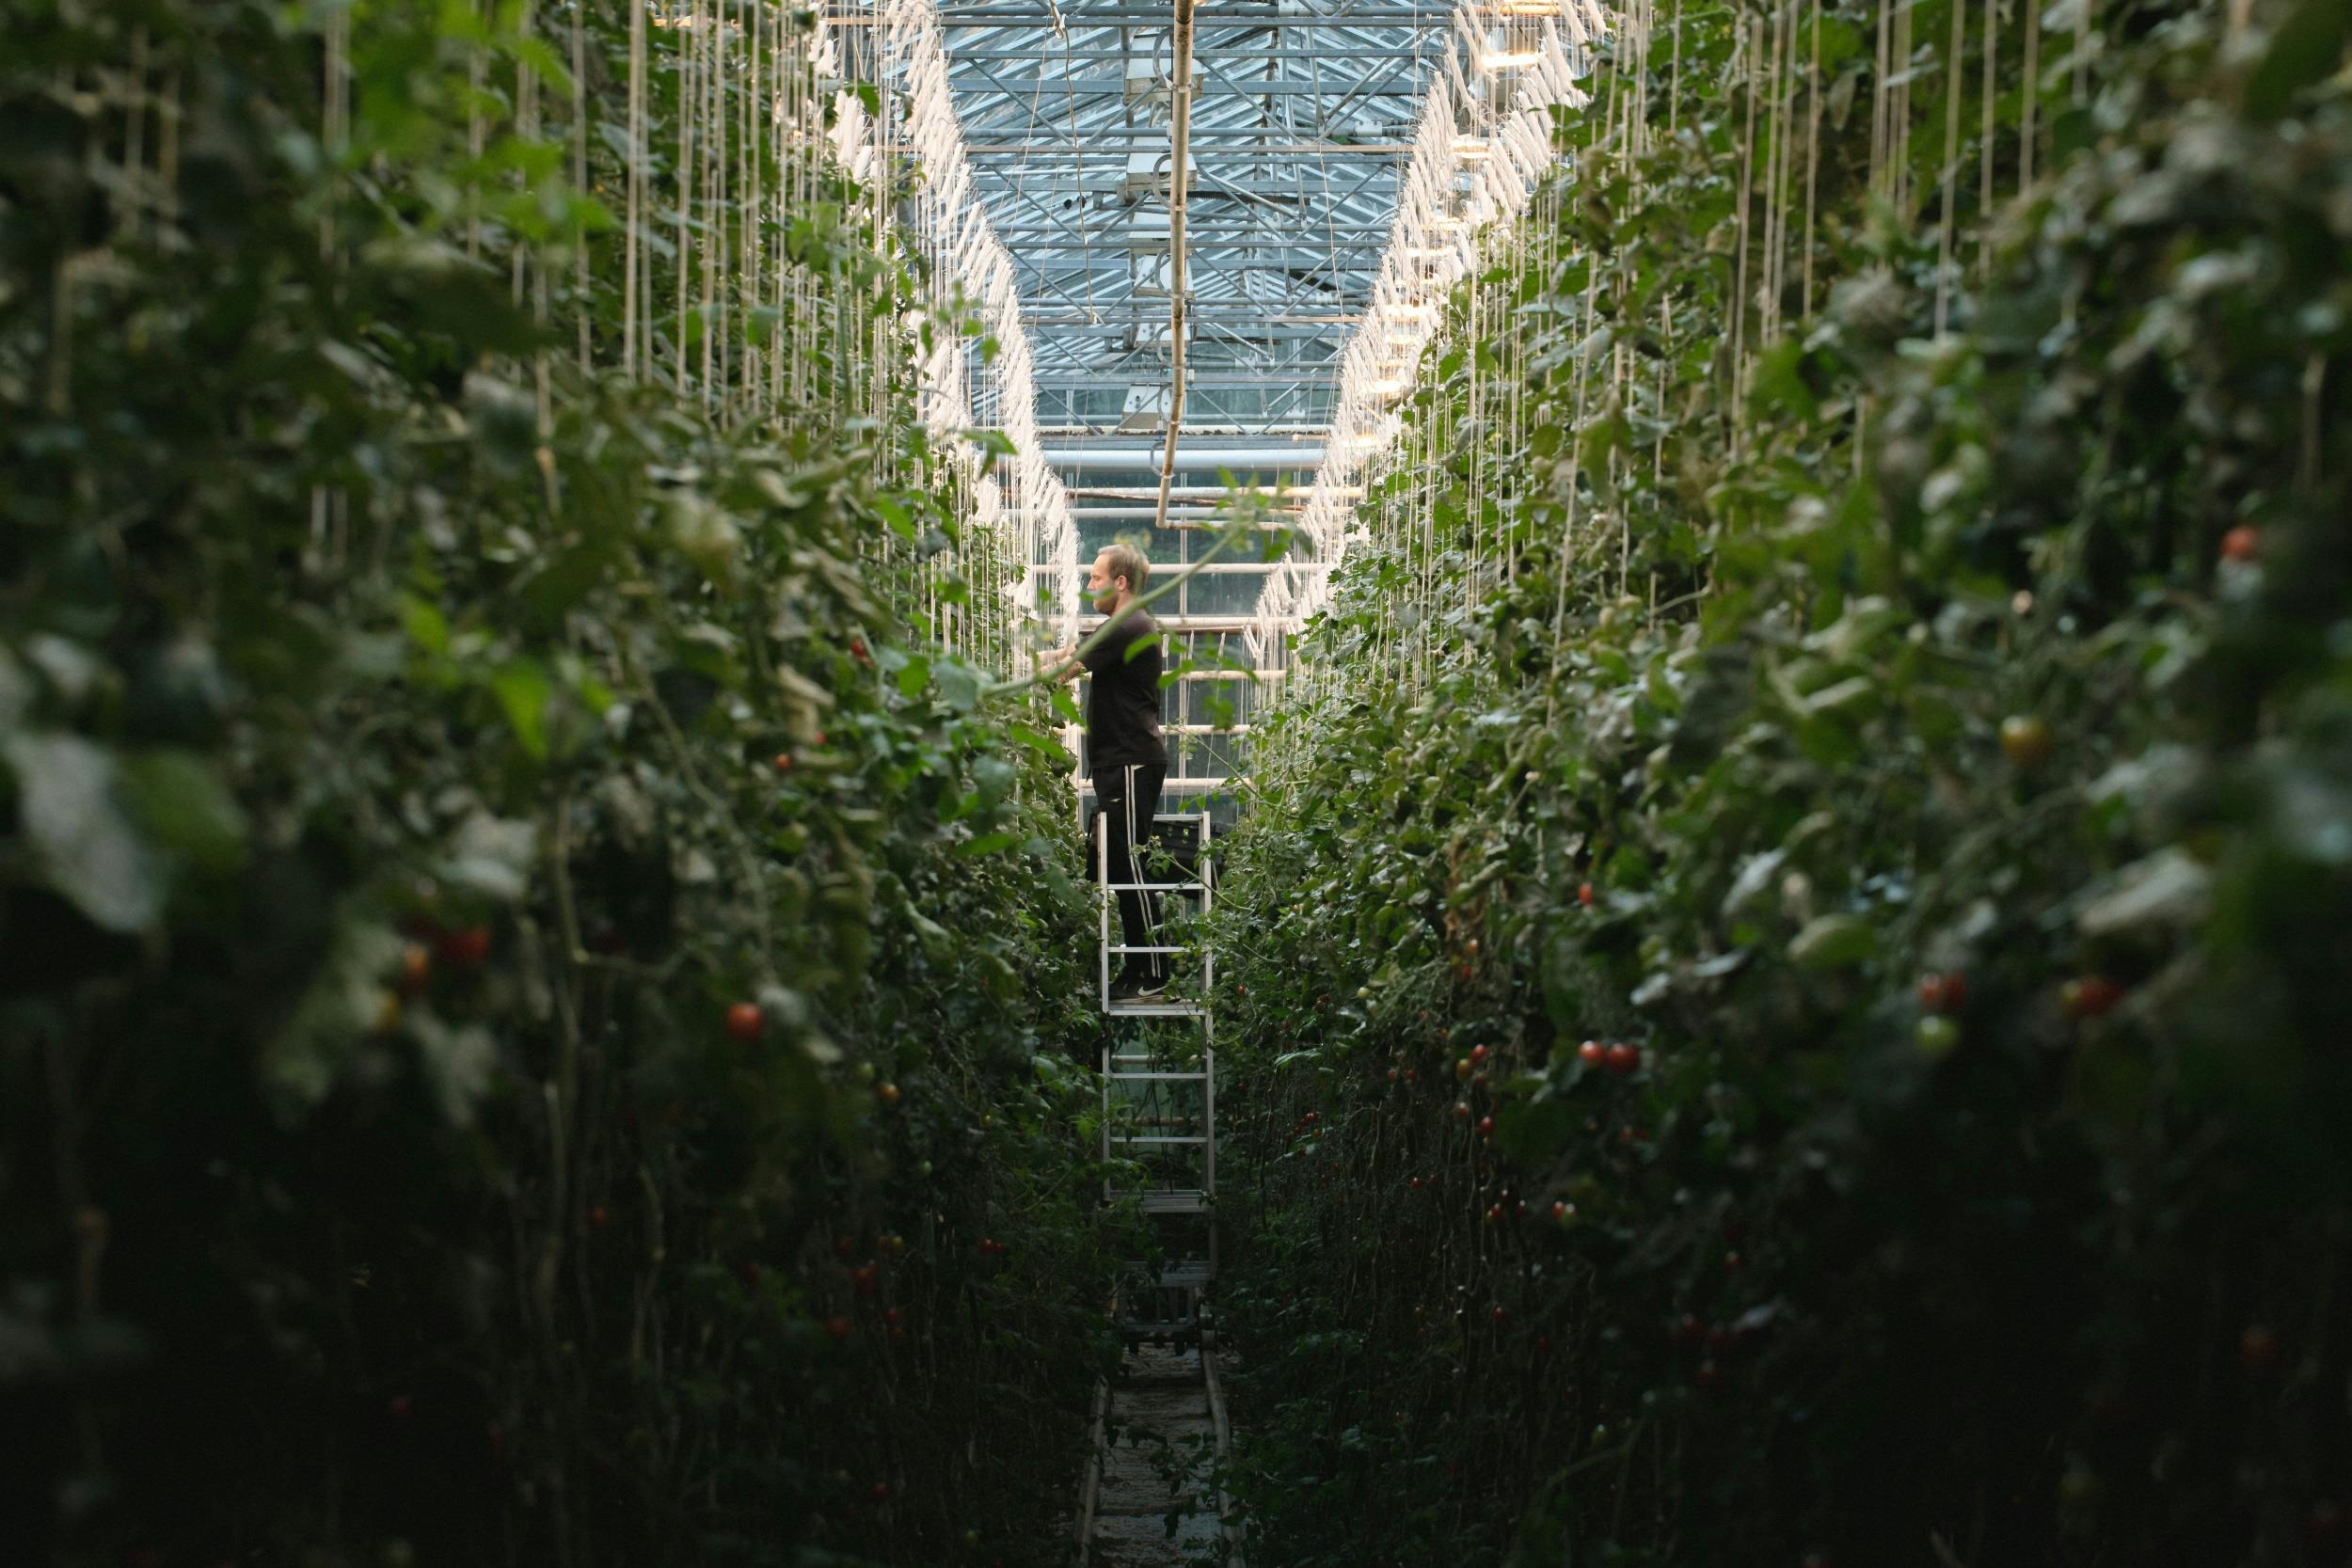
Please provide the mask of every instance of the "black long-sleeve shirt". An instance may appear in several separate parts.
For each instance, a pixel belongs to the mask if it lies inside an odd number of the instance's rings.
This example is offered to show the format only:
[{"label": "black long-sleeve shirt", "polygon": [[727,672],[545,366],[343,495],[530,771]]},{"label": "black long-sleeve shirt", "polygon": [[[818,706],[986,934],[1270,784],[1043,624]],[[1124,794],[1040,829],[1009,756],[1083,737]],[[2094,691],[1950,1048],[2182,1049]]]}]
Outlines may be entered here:
[{"label": "black long-sleeve shirt", "polygon": [[1089,775],[1104,768],[1134,765],[1165,767],[1168,761],[1160,725],[1161,634],[1157,622],[1146,611],[1130,610],[1109,637],[1082,657],[1090,677],[1086,710]]}]

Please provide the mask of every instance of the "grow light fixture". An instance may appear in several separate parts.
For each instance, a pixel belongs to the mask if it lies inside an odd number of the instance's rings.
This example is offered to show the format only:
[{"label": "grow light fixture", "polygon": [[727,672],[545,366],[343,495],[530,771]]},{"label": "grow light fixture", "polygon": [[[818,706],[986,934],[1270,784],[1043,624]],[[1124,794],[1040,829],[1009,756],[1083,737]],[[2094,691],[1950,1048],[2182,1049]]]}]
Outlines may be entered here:
[{"label": "grow light fixture", "polygon": [[1530,68],[1541,62],[1540,50],[1504,50],[1481,53],[1477,61],[1480,70],[1491,72]]},{"label": "grow light fixture", "polygon": [[1450,145],[1454,156],[1466,162],[1483,161],[1491,156],[1492,149],[1488,141],[1484,138],[1475,136],[1455,136]]}]

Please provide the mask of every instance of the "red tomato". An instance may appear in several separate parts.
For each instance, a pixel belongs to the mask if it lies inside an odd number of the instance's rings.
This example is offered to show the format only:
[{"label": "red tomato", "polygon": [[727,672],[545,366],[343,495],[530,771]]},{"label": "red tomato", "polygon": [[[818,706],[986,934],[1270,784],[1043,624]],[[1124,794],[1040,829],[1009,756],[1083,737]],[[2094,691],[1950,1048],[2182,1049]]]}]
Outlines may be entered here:
[{"label": "red tomato", "polygon": [[1944,974],[1928,974],[1919,981],[1917,993],[1921,1006],[1931,1012],[1955,1013],[1964,1009],[1967,990],[1965,979],[1962,974],[1955,972]]},{"label": "red tomato", "polygon": [[2254,561],[2259,554],[2259,531],[2251,526],[2242,525],[2229,530],[2222,538],[2220,551],[2222,557],[2231,562],[2243,563]]},{"label": "red tomato", "polygon": [[486,927],[474,926],[444,934],[438,944],[440,957],[454,967],[469,967],[477,965],[487,959],[493,942]]},{"label": "red tomato", "polygon": [[1639,1047],[1627,1043],[1614,1043],[1607,1048],[1604,1060],[1609,1070],[1621,1076],[1631,1074],[1641,1067],[1642,1053]]},{"label": "red tomato", "polygon": [[421,993],[429,983],[432,961],[431,953],[421,943],[413,942],[404,945],[401,956],[398,990],[403,996],[413,997]]},{"label": "red tomato", "polygon": [[854,1323],[848,1316],[834,1315],[827,1319],[825,1326],[829,1335],[838,1342],[846,1342],[854,1332]]},{"label": "red tomato", "polygon": [[2111,979],[2093,974],[2068,982],[2061,989],[2061,1007],[2069,1016],[2078,1019],[2095,1019],[2105,1015],[2120,1003],[2123,994],[2122,988]]},{"label": "red tomato", "polygon": [[764,1028],[764,1017],[760,1008],[755,1003],[745,1001],[729,1006],[724,1018],[724,1026],[729,1036],[740,1042],[750,1042],[759,1037]]},{"label": "red tomato", "polygon": [[1578,1047],[1579,1059],[1590,1067],[1603,1065],[1608,1048],[1597,1040],[1587,1039]]},{"label": "red tomato", "polygon": [[1596,895],[1593,884],[1588,880],[1581,883],[1578,892],[1579,904],[1589,908],[1594,904]]}]

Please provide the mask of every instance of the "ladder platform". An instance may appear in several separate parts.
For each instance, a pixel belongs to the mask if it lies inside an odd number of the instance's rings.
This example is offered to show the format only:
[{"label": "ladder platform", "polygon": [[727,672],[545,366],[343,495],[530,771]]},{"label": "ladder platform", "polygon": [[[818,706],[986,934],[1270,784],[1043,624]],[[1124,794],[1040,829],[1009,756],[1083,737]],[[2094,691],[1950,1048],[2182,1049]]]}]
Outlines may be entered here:
[{"label": "ladder platform", "polygon": [[1104,1009],[1106,1013],[1122,1017],[1205,1017],[1209,1009],[1198,1004],[1145,1003],[1139,1001],[1106,1003]]},{"label": "ladder platform", "polygon": [[1111,1082],[1150,1081],[1187,1082],[1206,1082],[1209,1075],[1202,1071],[1148,1071],[1127,1072],[1114,1071],[1107,1075]]},{"label": "ladder platform", "polygon": [[1149,1214],[1192,1214],[1207,1212],[1211,1207],[1208,1195],[1199,1190],[1176,1189],[1155,1189],[1146,1190],[1123,1189],[1110,1191],[1106,1196],[1114,1200],[1127,1196],[1139,1196],[1142,1212]]},{"label": "ladder platform", "polygon": [[1124,1134],[1114,1132],[1109,1134],[1110,1141],[1116,1143],[1161,1145],[1202,1145],[1209,1141],[1207,1137],[1200,1135],[1145,1135]]},{"label": "ladder platform", "polygon": [[1115,883],[1103,884],[1109,891],[1207,892],[1204,884],[1194,882],[1145,882]]}]

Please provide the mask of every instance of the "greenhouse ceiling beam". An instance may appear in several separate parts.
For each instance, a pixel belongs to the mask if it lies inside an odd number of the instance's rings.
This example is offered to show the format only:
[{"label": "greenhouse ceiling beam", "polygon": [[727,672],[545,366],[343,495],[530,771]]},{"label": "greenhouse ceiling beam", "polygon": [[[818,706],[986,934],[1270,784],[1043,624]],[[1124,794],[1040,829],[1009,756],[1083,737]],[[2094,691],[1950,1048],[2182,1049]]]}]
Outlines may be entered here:
[{"label": "greenhouse ceiling beam", "polygon": [[[1204,244],[1219,252],[1222,263],[1263,273],[1294,272],[1296,286],[1327,293],[1347,287],[1350,278],[1366,287],[1376,271],[1380,247],[1359,226],[1317,231],[1311,214],[1268,211],[1258,213],[1259,223],[1238,222],[1230,211],[1216,219],[1196,220],[1215,224],[1215,232]],[[1136,289],[1164,289],[1165,281],[1152,271],[1152,263],[1167,252],[1137,239],[1115,247],[1088,244],[1073,251],[1066,241],[1057,241],[1055,249],[1033,248],[1016,262],[1017,269],[1042,275],[1083,264],[1118,263],[1101,270],[1126,274]],[[1050,238],[1042,231],[1035,236],[1041,244]]]},{"label": "greenhouse ceiling beam", "polygon": [[[1232,196],[1246,198],[1285,198],[1300,200],[1335,203],[1367,196],[1376,188],[1392,187],[1403,172],[1401,162],[1353,164],[1336,178],[1347,182],[1343,187],[1327,190],[1319,184],[1304,184],[1300,180],[1231,176],[1210,168],[1196,168],[1190,198],[1194,203]],[[1121,211],[1143,216],[1165,217],[1158,189],[1128,198],[1117,185],[1105,189],[1106,172],[1018,170],[980,166],[974,169],[974,183],[983,194],[1030,198],[1078,195],[1122,198],[1122,207],[1097,211]],[[1391,203],[1383,201],[1381,211],[1388,211]],[[1155,182],[1166,178],[1155,171]]]},{"label": "greenhouse ceiling beam", "polygon": [[[1288,135],[1284,128],[1240,125],[1229,127],[1195,127],[1195,144],[1212,143],[1220,162],[1256,158],[1311,159],[1349,163],[1371,160],[1404,160],[1412,150],[1412,143],[1402,141],[1265,141],[1262,138]],[[1081,166],[1092,162],[1121,168],[1130,152],[1122,147],[1089,145],[1100,142],[1145,142],[1165,145],[1166,130],[1152,127],[1105,127],[1085,131],[1087,145],[1062,139],[968,144],[965,151],[975,155],[1038,157],[1049,154],[1057,160]]]},{"label": "greenhouse ceiling beam", "polygon": [[[1362,295],[1375,275],[1373,266],[1343,266],[1333,272],[1329,250],[1302,253],[1312,260],[1311,267],[1299,260],[1263,256],[1260,247],[1233,247],[1245,253],[1224,259],[1222,268],[1230,277],[1270,277],[1288,280],[1295,290],[1313,295],[1318,303],[1343,303],[1352,294]],[[1106,276],[1116,280],[1134,279],[1133,257],[1087,255],[1063,262],[1020,268],[1043,286],[1067,283],[1084,286],[1086,279]],[[1115,296],[1108,293],[1097,293],[1096,302]]]},{"label": "greenhouse ceiling beam", "polygon": [[[1312,469],[1320,464],[1324,450],[1321,444],[1300,444],[1295,447],[1191,448],[1178,452],[1174,467],[1183,470],[1216,470],[1239,465],[1276,469]],[[1040,453],[1047,464],[1068,468],[1157,472],[1163,465],[1160,450],[1132,447],[1090,449],[1049,448]]]},{"label": "greenhouse ceiling beam", "polygon": [[[1156,315],[1127,321],[1091,321],[1076,318],[1041,322],[1037,317],[1025,314],[1025,324],[1049,326],[1059,335],[1120,336],[1132,333],[1138,325],[1164,329],[1166,318]],[[1327,323],[1276,322],[1265,318],[1255,318],[1265,329],[1254,336],[1270,341],[1293,339],[1330,340],[1346,337],[1346,326],[1360,317],[1336,317]],[[1153,345],[1164,355],[1166,345]]]},{"label": "greenhouse ceiling beam", "polygon": [[[1310,77],[1290,77],[1232,83],[1222,96],[1259,98],[1295,97],[1416,99],[1420,91],[1418,71],[1407,71],[1365,82],[1334,81]],[[1070,99],[1125,100],[1128,87],[1124,76],[1021,76],[1009,78],[975,71],[991,89],[1019,101],[1026,114],[1032,102],[1049,112],[1066,111]],[[972,121],[982,118],[979,111],[967,118],[967,131],[973,129]]]},{"label": "greenhouse ceiling beam", "polygon": [[[1195,321],[1227,323],[1242,322],[1279,326],[1346,327],[1364,320],[1361,312],[1290,313],[1279,310],[1245,309],[1228,308],[1221,309],[1195,299],[1187,312]],[[1072,328],[1118,332],[1137,325],[1158,326],[1166,325],[1165,310],[1152,311],[1145,301],[1146,307],[1125,322],[1103,321],[1090,312],[1031,311],[1024,313],[1025,324],[1033,327]]]},{"label": "greenhouse ceiling beam", "polygon": [[[1299,57],[1293,49],[1234,44],[1195,48],[1196,60],[1284,65]],[[1156,59],[1152,51],[1130,49],[1073,49],[1050,46],[1041,56],[1057,64],[1121,64],[1134,59]],[[950,55],[950,71],[968,63],[1010,61],[1034,63],[1041,58],[1040,47],[1032,42],[1003,48],[954,48]],[[1409,49],[1375,43],[1352,46],[1313,45],[1313,58],[1319,61],[1352,60],[1393,60],[1410,54]]]},{"label": "greenhouse ceiling beam", "polygon": [[[943,24],[952,28],[1006,26],[1164,30],[1172,25],[1172,7],[1063,7],[1057,9],[1026,7],[942,4],[939,8]],[[1406,30],[1430,30],[1449,24],[1451,16],[1443,11],[1395,6],[1364,7],[1314,11],[1253,11],[1226,8],[1196,24],[1202,31],[1383,27]],[[868,14],[847,9],[834,13],[855,24]]]},{"label": "greenhouse ceiling beam", "polygon": [[[1196,389],[1208,390],[1235,389],[1260,389],[1287,383],[1293,378],[1286,374],[1219,369],[1195,372],[1190,379]],[[1037,376],[1035,383],[1041,391],[1088,390],[1104,388],[1107,385],[1099,373],[1054,374]],[[1327,363],[1319,369],[1327,373],[1335,364]]]},{"label": "greenhouse ceiling beam", "polygon": [[[1392,230],[1392,225],[1350,224],[1343,227],[1302,224],[1294,216],[1293,221],[1267,231],[1232,224],[1222,226],[1222,232],[1210,235],[1207,242],[1238,244],[1266,231],[1295,245],[1300,240],[1342,244],[1351,240],[1376,249],[1385,245]],[[1148,245],[1138,251],[1129,249],[1136,242],[1121,235],[1109,235],[1089,242],[1070,254],[1083,257],[1127,252],[1139,255],[1152,255],[1153,247]],[[998,226],[996,232],[1002,241],[1037,240],[1069,232],[1070,225],[1057,221],[1049,225],[1025,224]],[[1022,252],[1015,252],[1016,263],[1024,259]]]}]

